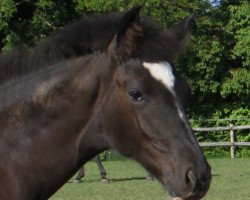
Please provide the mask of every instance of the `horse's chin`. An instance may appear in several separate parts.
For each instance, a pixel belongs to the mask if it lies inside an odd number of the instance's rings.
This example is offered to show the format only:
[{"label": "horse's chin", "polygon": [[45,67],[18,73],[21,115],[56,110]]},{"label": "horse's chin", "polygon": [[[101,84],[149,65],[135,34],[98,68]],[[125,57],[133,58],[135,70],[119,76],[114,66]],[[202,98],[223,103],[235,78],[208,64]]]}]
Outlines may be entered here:
[{"label": "horse's chin", "polygon": [[174,192],[171,193],[174,195],[170,195],[171,200],[199,200],[202,198],[199,196],[192,196],[191,194],[186,197],[177,197]]},{"label": "horse's chin", "polygon": [[198,200],[202,199],[198,197],[193,197],[192,196],[185,198],[175,197],[171,197],[171,200]]}]

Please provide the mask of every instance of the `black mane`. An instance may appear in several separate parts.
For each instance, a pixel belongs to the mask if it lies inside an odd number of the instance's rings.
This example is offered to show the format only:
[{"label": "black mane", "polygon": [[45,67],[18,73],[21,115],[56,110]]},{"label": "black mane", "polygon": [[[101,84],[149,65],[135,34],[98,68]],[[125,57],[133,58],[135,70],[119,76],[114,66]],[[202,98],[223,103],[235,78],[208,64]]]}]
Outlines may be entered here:
[{"label": "black mane", "polygon": [[[101,51],[105,50],[117,31],[121,17],[118,15],[102,15],[98,16],[87,17],[79,21],[65,27],[58,33],[53,35],[44,42],[34,48],[28,49],[17,49],[9,53],[0,55],[0,84],[13,78],[18,77],[33,71],[38,70],[48,65],[92,53],[95,51]],[[139,58],[143,57],[144,59],[149,61],[158,60],[169,58],[169,62],[173,59],[174,55],[178,53],[179,49],[175,44],[177,39],[175,36],[166,34],[164,35],[160,27],[147,20],[142,20],[141,23],[143,30],[142,36],[137,38],[136,42],[138,48],[133,50],[133,56]],[[162,52],[163,48],[167,51]]]},{"label": "black mane", "polygon": [[[67,26],[60,31],[56,34],[54,34],[45,41],[33,48],[28,49],[22,48],[14,49],[12,52],[0,55],[0,83],[8,80],[28,73],[33,71],[38,70],[48,65],[84,55],[91,53],[97,50],[100,50],[105,48],[112,38],[117,29],[119,21],[119,17],[117,15],[116,17],[106,16],[105,18],[100,16],[91,17],[85,18],[77,22]],[[95,24],[98,23],[98,26]]]}]

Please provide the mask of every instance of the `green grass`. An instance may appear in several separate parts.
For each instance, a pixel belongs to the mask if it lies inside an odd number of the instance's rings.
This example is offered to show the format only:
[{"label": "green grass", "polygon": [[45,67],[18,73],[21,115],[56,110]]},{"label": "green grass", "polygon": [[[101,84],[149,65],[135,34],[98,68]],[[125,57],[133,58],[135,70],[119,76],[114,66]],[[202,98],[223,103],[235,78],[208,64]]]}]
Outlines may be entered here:
[{"label": "green grass", "polygon": [[[72,180],[65,184],[50,200],[136,200],[140,199],[143,200],[165,200],[169,199],[166,192],[157,181],[146,180],[145,178],[147,174],[143,168],[133,161],[127,160],[122,161],[111,161],[103,162],[108,174],[108,178],[111,179],[110,183],[100,183],[100,176],[96,165],[93,161],[86,164],[86,176],[82,184],[76,184],[72,183]],[[232,159],[210,159],[209,162],[211,164],[213,177],[210,189],[204,200],[233,200],[237,199],[246,200],[250,200],[250,158]]]}]

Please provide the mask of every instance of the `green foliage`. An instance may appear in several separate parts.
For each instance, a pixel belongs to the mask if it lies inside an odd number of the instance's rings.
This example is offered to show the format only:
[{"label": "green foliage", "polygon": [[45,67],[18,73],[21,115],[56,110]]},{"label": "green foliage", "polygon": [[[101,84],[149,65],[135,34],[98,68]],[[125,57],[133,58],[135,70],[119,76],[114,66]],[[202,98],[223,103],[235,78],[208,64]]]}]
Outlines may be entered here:
[{"label": "green foliage", "polygon": [[[184,69],[181,69],[188,79],[189,79],[195,99],[197,99],[196,104],[191,110],[195,111],[194,115],[203,113],[203,118],[208,118],[207,116],[216,109],[218,109],[218,104],[222,110],[224,105],[232,102],[233,101],[241,103],[246,107],[249,101],[249,63],[249,47],[248,42],[249,38],[249,19],[250,13],[248,1],[242,1],[232,5],[233,2],[223,1],[215,7],[208,7],[206,11],[200,14],[197,18],[197,28],[191,41],[191,45],[186,56],[180,61],[180,66],[188,66]],[[201,107],[210,108],[206,110]]]},{"label": "green foliage", "polygon": [[237,69],[230,71],[229,70],[230,76],[226,77],[224,82],[221,87],[221,93],[222,97],[227,98],[231,97],[231,99],[243,98],[245,97],[247,102],[247,98],[249,101],[250,89],[250,71],[243,68],[241,69]]},{"label": "green foliage", "polygon": [[240,59],[242,62],[243,67],[244,67],[249,70],[250,62],[250,6],[249,1],[246,0],[241,2],[243,3],[239,5],[233,5],[229,7],[230,15],[230,19],[227,26],[227,30],[229,34],[234,35],[235,39],[235,45],[232,50],[232,59]]},{"label": "green foliage", "polygon": [[13,14],[16,10],[16,8],[13,0],[2,0],[0,3],[0,29],[1,31],[5,30],[8,26],[9,21]]},{"label": "green foliage", "polygon": [[20,1],[16,3],[12,0],[3,0],[0,4],[0,30],[2,34],[0,35],[1,45],[2,51],[9,51],[16,46],[32,46],[39,42],[43,38],[47,37],[49,35],[53,32],[58,30],[67,24],[78,18],[78,16],[72,1],[64,1],[58,0],[54,1],[50,0],[26,1]]},{"label": "green foliage", "polygon": [[[8,30],[8,25],[13,14],[16,10],[16,8],[14,2],[11,0],[2,0],[0,3],[0,36],[6,34]],[[0,47],[2,43],[9,43],[12,37],[13,36],[6,36],[6,38],[2,38],[0,37],[1,41],[0,39]]]},{"label": "green foliage", "polygon": [[75,1],[76,5],[76,9],[78,12],[91,13],[97,13],[110,12],[119,11],[123,11],[125,4],[124,6],[124,1],[118,0],[109,1],[107,0],[91,0],[93,1],[85,0],[77,0]]},{"label": "green foliage", "polygon": [[[221,127],[228,126],[231,124],[239,126],[248,125],[250,124],[250,118],[245,116],[250,116],[250,111],[249,107],[245,107],[242,105],[235,104],[231,105],[232,104],[223,105],[223,110],[220,106],[212,112],[210,116],[207,116],[212,120],[204,120],[203,115],[199,118],[191,120],[193,127]],[[209,132],[200,132],[196,133],[196,137],[199,142],[226,142],[230,141],[229,131],[213,131]],[[230,157],[229,147],[218,147],[214,148],[204,148],[205,155],[211,158],[218,157]],[[235,132],[236,136],[235,141],[242,142],[250,142],[250,137],[249,130],[239,130]],[[250,152],[249,148],[245,147],[236,147],[236,157],[250,157]]]},{"label": "green foliage", "polygon": [[100,157],[103,162],[104,161],[114,160],[119,159],[117,160],[121,159],[120,153],[119,155],[118,152],[114,150],[107,150],[103,152],[100,154]]}]

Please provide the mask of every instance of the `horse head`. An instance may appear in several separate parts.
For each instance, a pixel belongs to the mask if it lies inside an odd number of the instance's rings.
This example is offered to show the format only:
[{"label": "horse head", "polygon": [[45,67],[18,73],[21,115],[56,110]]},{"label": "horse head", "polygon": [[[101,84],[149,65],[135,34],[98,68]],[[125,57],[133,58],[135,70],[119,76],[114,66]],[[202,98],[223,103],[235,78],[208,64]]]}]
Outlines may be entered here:
[{"label": "horse head", "polygon": [[[136,160],[159,180],[169,192],[170,196],[174,199],[200,199],[205,195],[209,187],[211,178],[210,168],[196,140],[184,110],[183,101],[185,101],[185,94],[188,90],[187,82],[179,75],[172,64],[172,60],[180,51],[183,46],[188,30],[189,24],[193,22],[193,16],[186,18],[178,24],[167,30],[159,31],[158,35],[153,35],[152,38],[148,37],[146,42],[144,37],[147,31],[141,24],[139,15],[140,11],[140,7],[135,7],[126,13],[121,20],[119,29],[110,44],[107,51],[109,62],[109,68],[112,72],[112,79],[107,90],[105,90],[96,115],[98,119],[96,124],[106,137],[110,148],[116,149],[121,153]],[[140,51],[144,51],[141,55],[136,57],[135,54],[140,55]]]}]

